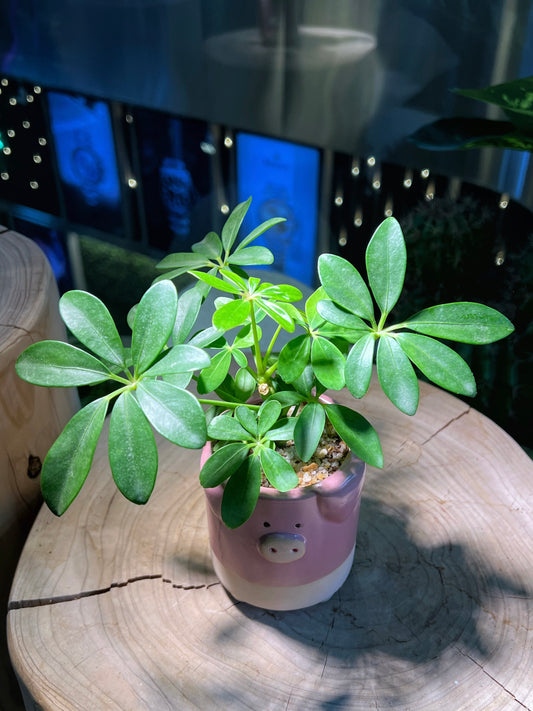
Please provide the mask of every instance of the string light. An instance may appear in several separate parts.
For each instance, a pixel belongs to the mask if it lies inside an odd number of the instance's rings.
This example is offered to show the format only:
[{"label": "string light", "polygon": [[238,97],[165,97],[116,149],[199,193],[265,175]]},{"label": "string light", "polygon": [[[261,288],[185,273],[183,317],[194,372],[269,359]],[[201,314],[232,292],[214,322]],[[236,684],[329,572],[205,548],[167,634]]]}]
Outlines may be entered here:
[{"label": "string light", "polygon": [[132,178],[129,178],[127,182],[129,187],[133,189],[137,187],[138,184],[136,179]]},{"label": "string light", "polygon": [[224,139],[224,146],[228,148],[231,148],[233,145],[233,139],[228,135],[226,135]]},{"label": "string light", "polygon": [[429,169],[425,169],[421,170],[420,174],[422,178],[426,179],[429,177],[430,173]]},{"label": "string light", "polygon": [[505,209],[508,207],[509,203],[509,194],[507,193],[503,193],[500,197],[499,205],[500,209]]},{"label": "string light", "polygon": [[40,164],[42,162],[42,158],[40,154],[34,154],[33,156],[33,160],[36,164]]},{"label": "string light", "polygon": [[374,156],[370,156],[367,160],[367,162],[368,166],[372,167],[376,164],[376,160]]},{"label": "string light", "polygon": [[338,240],[338,243],[340,247],[346,246],[347,242],[347,231],[345,227],[342,227],[340,233]]},{"label": "string light", "polygon": [[353,159],[352,163],[351,172],[352,176],[356,177],[359,176],[360,172],[360,168],[359,161],[358,159]]},{"label": "string light", "polygon": [[222,214],[228,214],[230,209],[228,205],[227,204],[223,204],[220,206],[220,210]]},{"label": "string light", "polygon": [[37,181],[30,181],[30,185],[31,189],[35,190],[39,188],[39,185]]}]

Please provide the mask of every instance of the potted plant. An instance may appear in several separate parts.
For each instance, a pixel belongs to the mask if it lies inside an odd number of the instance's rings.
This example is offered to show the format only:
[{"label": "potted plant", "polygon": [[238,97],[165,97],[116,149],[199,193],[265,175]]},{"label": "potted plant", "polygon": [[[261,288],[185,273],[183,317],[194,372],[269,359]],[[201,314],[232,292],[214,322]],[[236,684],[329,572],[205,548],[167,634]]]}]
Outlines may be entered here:
[{"label": "potted plant", "polygon": [[[386,322],[402,291],[406,266],[406,248],[399,223],[389,217],[378,227],[366,249],[367,284],[353,265],[335,254],[322,254],[318,260],[319,286],[300,309],[295,306],[302,294],[295,286],[269,283],[247,275],[242,266],[273,263],[269,250],[252,242],[281,219],[267,220],[238,242],[237,237],[251,199],[233,209],[219,236],[212,231],[192,247],[192,252],[167,255],[158,266],[163,271],[131,313],[131,348],[124,347],[109,311],[99,299],[83,291],[69,291],[60,299],[60,313],[69,330],[84,348],[53,340],[34,343],[17,359],[17,375],[36,385],[62,387],[111,383],[114,389],[89,403],[74,416],[47,454],[41,474],[43,498],[54,513],[60,516],[76,497],[88,473],[106,415],[113,402],[109,423],[109,462],[117,488],[130,500],[141,505],[149,499],[156,479],[158,458],[153,429],[175,444],[192,449],[203,447],[200,482],[208,494],[208,516],[215,569],[225,586],[239,599],[276,610],[302,607],[328,598],[342,584],[351,567],[365,464],[382,467],[383,455],[377,432],[357,410],[333,402],[324,393],[347,388],[355,398],[362,398],[368,390],[375,358],[379,381],[388,398],[403,412],[412,415],[417,410],[419,390],[415,366],[432,382],[459,395],[475,395],[474,375],[464,360],[438,338],[481,345],[506,337],[514,328],[505,316],[479,303],[455,303],[429,307],[397,325]],[[211,288],[219,290],[210,328],[194,329],[202,302]],[[178,294],[172,279],[186,273],[197,279],[195,286]],[[265,353],[260,348],[262,323],[273,322],[275,329]],[[282,330],[294,334],[278,352],[276,344]],[[352,454],[343,461],[345,445]]]}]

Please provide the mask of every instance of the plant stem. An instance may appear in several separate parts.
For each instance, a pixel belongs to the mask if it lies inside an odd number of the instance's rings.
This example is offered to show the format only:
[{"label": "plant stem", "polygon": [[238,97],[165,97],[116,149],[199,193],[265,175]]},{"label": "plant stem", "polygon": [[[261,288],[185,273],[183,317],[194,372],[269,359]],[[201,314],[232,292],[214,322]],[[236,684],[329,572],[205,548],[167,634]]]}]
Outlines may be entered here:
[{"label": "plant stem", "polygon": [[[281,330],[281,325],[278,325],[278,326],[271,340],[264,356],[264,361],[265,365],[267,363],[271,353],[274,345]],[[266,374],[270,371],[266,371],[266,373],[264,374]]]},{"label": "plant stem", "polygon": [[257,326],[254,310],[253,301],[250,301],[250,317],[251,323],[254,342],[254,355],[257,373],[259,377],[263,375],[264,371],[263,361],[261,356],[259,339],[258,335]]},{"label": "plant stem", "polygon": [[248,403],[238,402],[232,402],[221,400],[208,399],[198,398],[198,402],[201,404],[219,406],[221,406],[234,409],[239,406],[244,406],[255,410],[259,410],[260,405],[253,405]]}]

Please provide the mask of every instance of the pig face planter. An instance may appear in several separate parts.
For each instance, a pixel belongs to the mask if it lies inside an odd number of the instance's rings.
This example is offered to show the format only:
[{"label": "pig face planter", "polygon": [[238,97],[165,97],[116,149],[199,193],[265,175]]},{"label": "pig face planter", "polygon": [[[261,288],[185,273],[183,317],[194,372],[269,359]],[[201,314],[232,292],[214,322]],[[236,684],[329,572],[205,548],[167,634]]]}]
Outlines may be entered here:
[{"label": "pig face planter", "polygon": [[[263,608],[274,610],[290,610],[304,608],[329,599],[346,580],[353,562],[360,503],[365,470],[365,463],[350,455],[341,468],[320,483],[283,493],[262,486],[257,505],[250,519],[237,529],[229,529],[223,522],[220,515],[223,485],[205,490],[210,541],[214,569],[223,586],[238,600]],[[212,451],[208,443],[202,454],[202,465]]]}]

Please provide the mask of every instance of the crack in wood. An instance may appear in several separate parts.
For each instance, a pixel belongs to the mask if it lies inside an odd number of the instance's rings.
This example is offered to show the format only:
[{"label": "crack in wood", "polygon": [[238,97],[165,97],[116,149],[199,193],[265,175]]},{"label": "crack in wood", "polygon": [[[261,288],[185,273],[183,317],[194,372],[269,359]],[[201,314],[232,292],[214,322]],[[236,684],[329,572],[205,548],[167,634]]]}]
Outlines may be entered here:
[{"label": "crack in wood", "polygon": [[487,676],[495,683],[504,691],[512,697],[520,706],[528,711],[533,711],[530,707],[521,702],[515,695],[485,669],[481,663],[480,663],[470,655],[462,650],[456,646],[456,650],[463,656],[467,658],[472,662]]},{"label": "crack in wood", "polygon": [[459,420],[466,415],[470,413],[471,409],[469,406],[465,411],[450,420],[427,438],[427,439],[420,444],[420,446],[424,446],[429,442],[435,437],[437,436],[451,425]]},{"label": "crack in wood", "polygon": [[164,583],[171,584],[173,588],[183,590],[190,590],[207,589],[220,584],[218,581],[208,584],[194,585],[174,584],[170,579],[164,577],[159,573],[154,575],[142,575],[134,577],[122,582],[115,582],[108,586],[102,588],[66,595],[32,599],[14,600],[9,602],[8,611],[20,609],[44,606],[77,600],[88,597],[96,596],[108,593],[113,589],[121,588],[136,582],[146,580],[160,580]]}]

